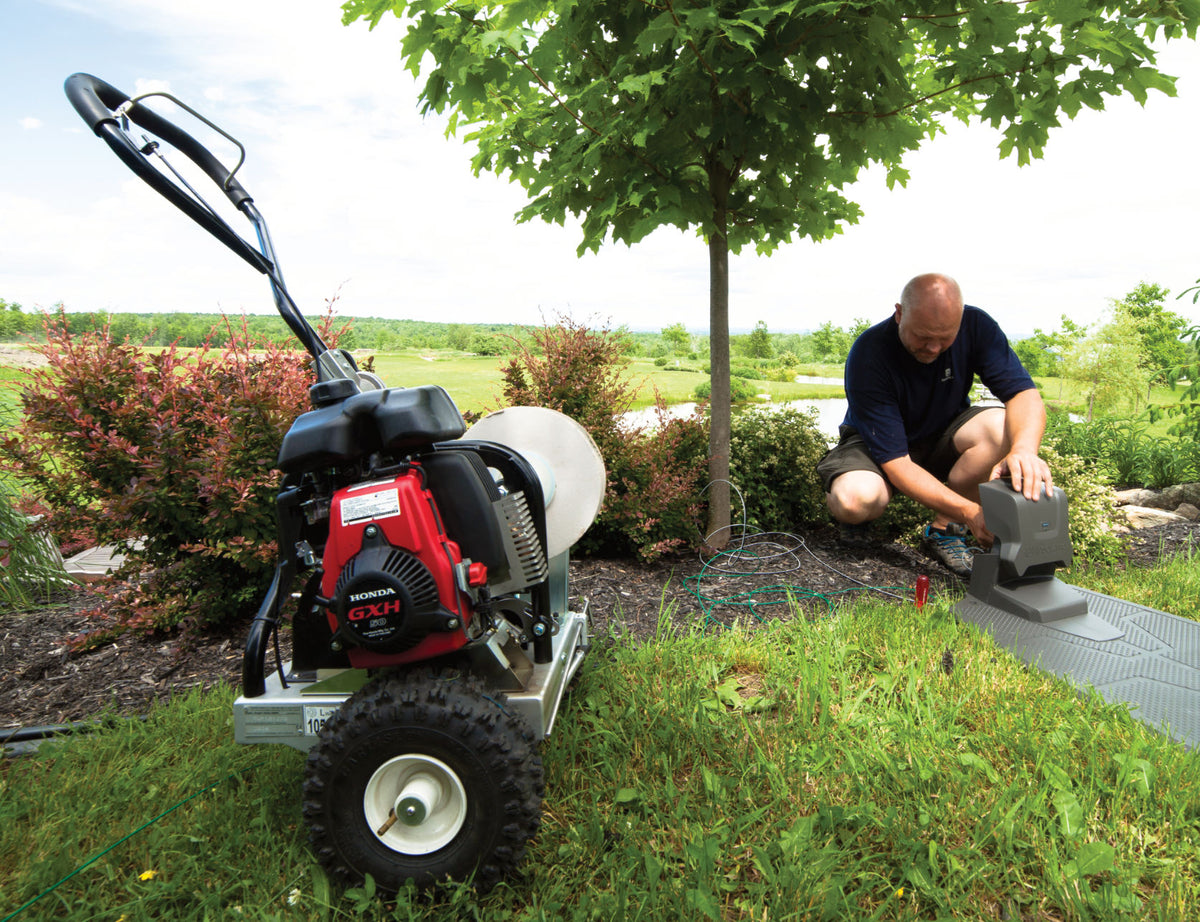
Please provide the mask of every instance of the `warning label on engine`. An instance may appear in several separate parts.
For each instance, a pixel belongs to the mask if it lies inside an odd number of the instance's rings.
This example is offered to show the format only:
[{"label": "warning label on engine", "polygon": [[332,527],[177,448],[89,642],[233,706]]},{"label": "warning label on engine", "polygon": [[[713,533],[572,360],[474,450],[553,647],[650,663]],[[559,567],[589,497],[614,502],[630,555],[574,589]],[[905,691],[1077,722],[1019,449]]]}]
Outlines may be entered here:
[{"label": "warning label on engine", "polygon": [[392,517],[400,514],[398,489],[393,488],[360,495],[343,497],[340,507],[341,513],[341,522],[342,526],[365,520]]}]

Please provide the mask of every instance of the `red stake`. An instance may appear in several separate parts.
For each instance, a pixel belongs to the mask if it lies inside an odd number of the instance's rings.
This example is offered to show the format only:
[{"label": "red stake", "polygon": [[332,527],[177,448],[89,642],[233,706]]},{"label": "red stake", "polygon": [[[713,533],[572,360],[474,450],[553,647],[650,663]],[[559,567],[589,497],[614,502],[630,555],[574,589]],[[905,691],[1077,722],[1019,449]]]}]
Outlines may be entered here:
[{"label": "red stake", "polygon": [[914,601],[919,611],[922,608],[928,599],[929,587],[929,579],[927,575],[922,574],[917,577],[915,589],[915,594]]}]

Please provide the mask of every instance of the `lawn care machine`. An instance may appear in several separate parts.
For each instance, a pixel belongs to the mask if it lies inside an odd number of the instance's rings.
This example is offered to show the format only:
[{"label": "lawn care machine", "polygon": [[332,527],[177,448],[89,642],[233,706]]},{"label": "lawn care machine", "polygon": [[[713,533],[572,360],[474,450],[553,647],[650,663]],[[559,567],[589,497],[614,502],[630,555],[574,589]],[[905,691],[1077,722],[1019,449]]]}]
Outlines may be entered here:
[{"label": "lawn care machine", "polygon": [[[298,416],[283,439],[276,463],[283,476],[277,500],[278,565],[245,641],[241,695],[234,704],[235,737],[241,743],[281,743],[308,752],[302,806],[313,849],[323,866],[344,882],[360,882],[369,874],[382,889],[395,891],[411,879],[420,887],[448,878],[490,887],[514,868],[540,821],[543,775],[538,746],[552,731],[567,686],[588,649],[587,613],[568,607],[568,552],[597,515],[606,483],[602,458],[585,430],[567,417],[546,409],[519,406],[488,415],[467,432],[462,415],[440,385],[388,389],[343,351],[329,349],[299,311],[284,283],[265,222],[235,175],[245,155],[239,143],[193,110],[163,92],[131,97],[93,76],[76,73],[65,82],[66,96],[91,129],[142,179],[268,279],[277,310],[312,358],[317,378],[310,390],[312,409]],[[164,97],[243,154],[231,171],[205,146],[144,102],[150,96]],[[198,193],[184,171],[212,181],[254,228],[258,245],[249,243]],[[290,601],[291,661],[281,656],[280,633]],[[175,165],[164,156],[173,150],[183,157]]]}]

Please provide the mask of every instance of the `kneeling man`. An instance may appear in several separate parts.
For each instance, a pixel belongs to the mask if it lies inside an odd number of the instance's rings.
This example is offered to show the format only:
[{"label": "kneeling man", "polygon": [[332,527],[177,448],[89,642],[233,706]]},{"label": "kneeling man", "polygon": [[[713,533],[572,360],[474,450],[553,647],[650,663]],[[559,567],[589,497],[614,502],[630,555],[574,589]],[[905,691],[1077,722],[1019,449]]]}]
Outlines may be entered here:
[{"label": "kneeling man", "polygon": [[[912,279],[905,287],[892,317],[862,332],[850,350],[844,371],[848,410],[839,431],[840,441],[818,464],[830,512],[840,526],[843,543],[865,545],[869,523],[880,516],[896,490],[931,509],[935,518],[925,530],[922,545],[927,553],[962,577],[970,574],[972,556],[964,541],[968,530],[984,548],[992,544],[979,502],[979,484],[1006,475],[1014,488],[1033,501],[1052,488],[1051,472],[1039,452],[1047,415],[1039,393],[996,322],[980,309],[965,305],[958,284],[946,275],[926,274]],[[1004,406],[970,406],[969,394],[975,375]]]}]

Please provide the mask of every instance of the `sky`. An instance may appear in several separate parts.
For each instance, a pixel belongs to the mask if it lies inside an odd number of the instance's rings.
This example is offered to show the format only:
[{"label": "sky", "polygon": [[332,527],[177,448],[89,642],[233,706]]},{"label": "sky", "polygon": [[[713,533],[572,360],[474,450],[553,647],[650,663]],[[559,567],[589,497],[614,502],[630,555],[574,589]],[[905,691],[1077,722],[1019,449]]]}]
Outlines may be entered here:
[{"label": "sky", "polygon": [[[388,16],[373,33],[362,23],[342,26],[339,3],[323,0],[0,0],[0,53],[8,91],[0,95],[0,296],[34,310],[62,303],[71,311],[271,312],[274,308],[265,279],[136,179],[85,126],[64,97],[61,84],[72,72],[89,72],[129,94],[167,90],[242,140],[248,152],[239,176],[268,223],[289,291],[308,315],[336,295],[340,314],[468,323],[541,323],[566,314],[578,321],[652,331],[679,322],[695,333],[708,328],[708,270],[706,244],[694,234],[663,228],[633,248],[610,242],[597,254],[578,257],[579,227],[513,221],[526,200],[520,187],[492,174],[472,175],[468,145],[444,136],[445,120],[418,113],[418,87],[399,57],[400,24]],[[1164,45],[1157,65],[1178,78],[1176,98],[1154,94],[1143,107],[1125,97],[1053,131],[1044,159],[1023,167],[998,155],[999,133],[985,126],[955,124],[905,161],[912,177],[904,189],[888,190],[881,171],[866,171],[851,192],[865,214],[831,242],[798,241],[762,258],[748,250],[730,260],[730,324],[736,332],[764,321],[773,333],[886,318],[906,280],[919,272],[942,271],[957,277],[967,301],[993,313],[1012,338],[1058,328],[1063,313],[1085,325],[1102,321],[1113,300],[1146,280],[1173,291],[1166,307],[1200,324],[1200,305],[1174,298],[1200,276],[1196,229],[1200,184],[1194,147],[1200,131],[1200,45],[1184,39]]]}]

